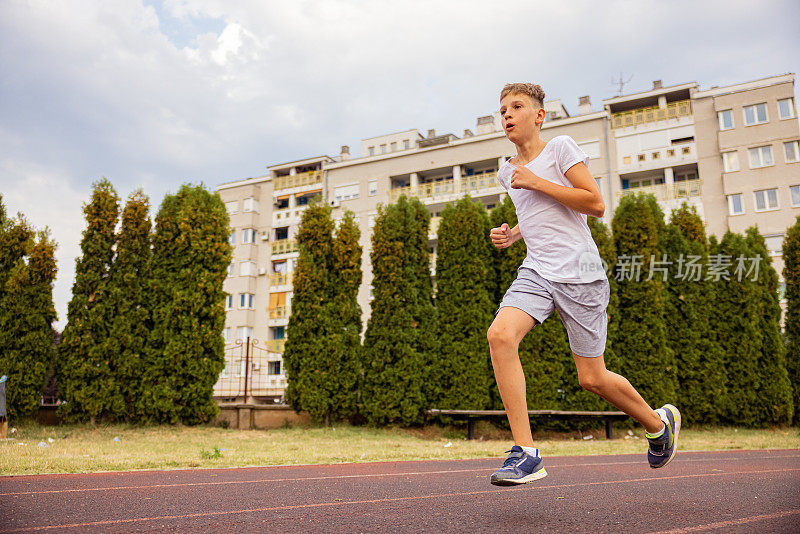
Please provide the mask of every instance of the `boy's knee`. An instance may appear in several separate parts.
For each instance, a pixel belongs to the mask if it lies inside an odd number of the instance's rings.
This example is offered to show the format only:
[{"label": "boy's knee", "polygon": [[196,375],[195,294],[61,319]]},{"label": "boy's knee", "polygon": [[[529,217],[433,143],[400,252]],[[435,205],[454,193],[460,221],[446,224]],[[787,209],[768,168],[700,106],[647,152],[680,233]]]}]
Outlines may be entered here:
[{"label": "boy's knee", "polygon": [[487,331],[487,337],[490,347],[509,345],[513,343],[513,334],[509,328],[500,324],[493,323]]},{"label": "boy's knee", "polygon": [[591,392],[596,393],[601,390],[605,382],[605,377],[601,374],[586,374],[582,375],[579,375],[579,385],[583,388]]}]

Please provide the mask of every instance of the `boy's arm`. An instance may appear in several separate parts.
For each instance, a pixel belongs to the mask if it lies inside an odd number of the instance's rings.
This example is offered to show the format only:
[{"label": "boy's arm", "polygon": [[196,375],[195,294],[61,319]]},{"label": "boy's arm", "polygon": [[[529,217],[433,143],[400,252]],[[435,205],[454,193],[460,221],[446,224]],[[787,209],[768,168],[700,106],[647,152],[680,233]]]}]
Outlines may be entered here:
[{"label": "boy's arm", "polygon": [[603,217],[605,207],[603,199],[595,181],[585,164],[581,162],[570,167],[564,174],[574,187],[562,186],[551,182],[536,175],[526,167],[519,167],[515,169],[511,180],[511,187],[540,191],[568,207],[579,212],[598,217]]}]

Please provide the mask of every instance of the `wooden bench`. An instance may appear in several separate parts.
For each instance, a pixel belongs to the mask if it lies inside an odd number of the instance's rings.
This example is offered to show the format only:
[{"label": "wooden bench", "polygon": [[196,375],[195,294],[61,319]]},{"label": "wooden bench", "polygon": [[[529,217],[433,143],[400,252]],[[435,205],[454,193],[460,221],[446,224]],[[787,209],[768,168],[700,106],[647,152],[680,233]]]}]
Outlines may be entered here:
[{"label": "wooden bench", "polygon": [[[630,416],[620,411],[569,411],[547,410],[528,410],[529,417],[547,417],[553,419],[589,420],[596,419],[603,419],[605,423],[606,435],[607,439],[613,439],[613,433],[612,422],[624,420]],[[457,419],[467,419],[468,432],[467,439],[474,440],[474,431],[475,421],[506,417],[506,410],[462,410],[430,409],[425,412],[430,416],[448,416]]]}]

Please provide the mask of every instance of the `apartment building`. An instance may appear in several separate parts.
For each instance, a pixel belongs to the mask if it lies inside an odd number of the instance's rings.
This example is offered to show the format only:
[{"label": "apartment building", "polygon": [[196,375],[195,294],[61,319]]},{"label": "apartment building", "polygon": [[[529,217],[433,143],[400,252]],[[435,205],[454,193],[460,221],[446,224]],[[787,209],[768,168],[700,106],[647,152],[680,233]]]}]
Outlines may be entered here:
[{"label": "apartment building", "polygon": [[[722,87],[701,89],[696,82],[667,86],[656,80],[650,90],[604,99],[602,109],[594,110],[588,96],[579,98],[577,114],[570,114],[560,100],[546,101],[542,137],[546,140],[561,134],[570,135],[589,156],[589,169],[597,181],[606,203],[605,223],[609,222],[621,196],[635,192],[654,193],[666,214],[685,201],[695,206],[705,221],[708,233],[720,236],[729,229],[740,233],[756,223],[767,241],[775,268],[782,271],[781,244],[786,229],[800,213],[800,134],[794,97],[793,73]],[[372,276],[369,257],[372,231],[379,204],[395,202],[401,195],[417,196],[432,214],[430,245],[435,258],[438,218],[445,205],[467,193],[491,210],[506,194],[496,179],[497,168],[516,151],[501,129],[499,112],[477,118],[474,131],[466,128],[461,136],[428,130],[426,135],[413,129],[362,140],[360,157],[352,157],[345,145],[337,157],[321,156],[268,167],[264,176],[222,184],[217,188],[231,215],[234,260],[225,284],[227,316],[224,335],[229,343],[250,337],[262,340],[272,364],[257,371],[274,373],[259,391],[251,391],[256,397],[279,398],[285,385],[281,356],[291,306],[292,276],[298,257],[296,237],[299,220],[310,198],[320,193],[333,207],[337,220],[347,209],[355,213],[361,229],[363,281],[358,297],[366,323],[370,310]],[[237,355],[223,373],[224,379],[243,372]]]}]

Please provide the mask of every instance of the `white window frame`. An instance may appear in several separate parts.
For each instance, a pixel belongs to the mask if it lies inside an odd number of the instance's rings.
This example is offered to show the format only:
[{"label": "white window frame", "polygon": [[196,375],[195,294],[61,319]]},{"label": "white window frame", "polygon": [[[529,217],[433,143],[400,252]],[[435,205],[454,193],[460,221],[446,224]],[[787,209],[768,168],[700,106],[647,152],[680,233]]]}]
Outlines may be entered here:
[{"label": "white window frame", "polygon": [[252,212],[259,213],[259,205],[256,199],[252,197],[248,197],[243,200],[243,212]]},{"label": "white window frame", "polygon": [[228,277],[232,277],[235,276],[235,261],[232,260],[228,267],[228,271],[227,273]]},{"label": "white window frame", "polygon": [[250,293],[239,293],[240,300],[239,305],[239,309],[245,309],[250,310],[254,309],[254,299],[255,295]]},{"label": "white window frame", "polygon": [[[748,148],[748,157],[751,169],[773,166],[775,162],[774,156],[772,152],[772,145],[763,145],[765,146],[752,147]],[[770,163],[764,163],[764,149],[768,150],[771,161]],[[754,160],[753,155],[758,153],[758,161],[754,165]],[[754,150],[759,152],[753,152]]]},{"label": "white window frame", "polygon": [[[735,128],[735,122],[732,108],[725,110],[718,111],[718,117],[719,131],[723,131]],[[731,127],[725,127],[723,117],[725,113],[728,113],[730,117]]]},{"label": "white window frame", "polygon": [[[751,126],[768,123],[769,121],[768,108],[766,102],[763,102],[743,107],[743,124],[746,126]],[[747,110],[752,108],[754,115],[754,122],[748,124],[747,117]],[[758,120],[758,110],[759,106],[763,106],[765,118],[765,120],[761,121]]]},{"label": "white window frame", "polygon": [[410,149],[410,140],[408,139],[404,139],[403,142],[404,150],[406,150]]},{"label": "white window frame", "polygon": [[256,230],[252,228],[244,228],[242,231],[242,244],[255,244]]},{"label": "white window frame", "polygon": [[[785,235],[783,234],[770,234],[768,235],[764,235],[765,243],[769,256],[782,256],[782,248]],[[769,245],[770,241],[775,238],[780,238],[781,246],[780,250],[771,250]]]},{"label": "white window frame", "polygon": [[230,342],[230,338],[231,328],[229,327],[224,327],[222,333],[223,339],[226,344]]},{"label": "white window frame", "polygon": [[577,143],[580,149],[591,159],[597,159],[601,157],[600,144],[600,140],[591,140]]},{"label": "white window frame", "polygon": [[370,180],[368,183],[368,194],[369,196],[373,196],[377,195],[378,188],[377,181],[378,180]]},{"label": "white window frame", "polygon": [[381,144],[380,147],[380,153],[382,154],[386,154],[387,152],[387,145],[385,144]]},{"label": "white window frame", "polygon": [[240,262],[240,276],[256,276],[256,263],[251,261],[246,261],[244,262]]},{"label": "white window frame", "polygon": [[368,146],[368,155],[370,156],[374,156],[375,154],[375,148],[374,146],[370,146],[369,148]]},{"label": "white window frame", "polygon": [[[246,337],[251,337],[252,339],[252,327],[246,326],[239,326],[237,332],[237,339],[244,341],[248,338]],[[243,333],[248,335],[242,336]]]},{"label": "white window frame", "polygon": [[[778,115],[780,120],[786,120],[790,119],[795,118],[795,111],[794,99],[790,97],[785,99],[779,99],[777,102],[778,111]],[[789,110],[789,116],[783,116],[781,113],[780,104],[783,102],[788,102]]]},{"label": "white window frame", "polygon": [[228,239],[229,244],[234,245],[236,244],[236,232],[234,228],[229,236],[229,241]]},{"label": "white window frame", "polygon": [[723,158],[723,164],[724,172],[728,173],[733,172],[739,171],[740,167],[738,157],[738,151],[733,151],[723,152],[722,156]]},{"label": "white window frame", "polygon": [[789,187],[790,191],[790,202],[792,207],[800,207],[800,184],[792,185]]},{"label": "white window frame", "polygon": [[225,205],[229,215],[230,215],[238,213],[238,200],[233,200],[235,201],[231,201],[225,202]]},{"label": "white window frame", "polygon": [[[745,211],[743,199],[743,195],[740,193],[733,194],[727,195],[728,207],[729,212],[729,216],[743,215]],[[740,206],[742,211],[736,212],[734,209],[734,203],[733,201],[734,197],[738,197]]]},{"label": "white window frame", "polygon": [[334,192],[335,200],[339,201],[354,200],[360,198],[360,185],[357,181],[356,183],[344,184],[334,187]]},{"label": "white window frame", "polygon": [[[758,212],[774,211],[780,209],[780,204],[778,192],[778,188],[768,188],[770,189],[765,189],[754,191],[755,211]],[[775,201],[776,203],[774,207],[769,206],[769,198],[768,191],[775,191]],[[765,207],[761,209],[758,208],[758,199],[759,193],[763,194],[764,205]]]},{"label": "white window frame", "polygon": [[225,310],[228,311],[233,309],[233,295],[231,294],[227,294],[225,300]]},{"label": "white window frame", "polygon": [[[783,145],[784,150],[783,151],[785,163],[795,163],[800,162],[800,143],[796,140],[794,141],[784,142]],[[787,156],[787,149],[786,151],[788,145],[794,145],[794,151],[795,159],[790,160]]]},{"label": "white window frame", "polygon": [[[281,362],[282,361],[278,360],[267,361],[267,374],[270,376],[281,376],[282,374],[282,367]],[[271,371],[271,367],[275,365],[276,363],[278,368],[278,373],[272,373]]]}]

